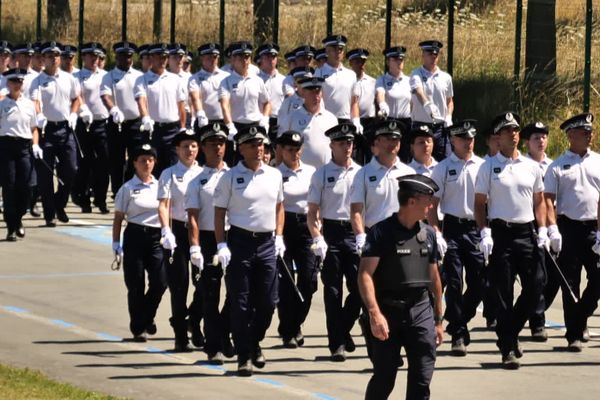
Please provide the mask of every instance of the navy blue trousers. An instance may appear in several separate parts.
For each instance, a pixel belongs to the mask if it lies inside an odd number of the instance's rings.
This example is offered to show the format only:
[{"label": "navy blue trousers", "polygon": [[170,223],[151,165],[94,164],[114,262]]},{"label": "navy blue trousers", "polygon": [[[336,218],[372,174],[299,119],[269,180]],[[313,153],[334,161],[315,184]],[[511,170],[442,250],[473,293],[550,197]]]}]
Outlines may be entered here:
[{"label": "navy blue trousers", "polygon": [[109,181],[109,173],[110,165],[108,151],[107,130],[106,132],[107,120],[101,120],[93,121],[88,128],[80,119],[77,125],[77,137],[83,153],[83,157],[79,158],[79,166],[75,177],[75,181],[73,187],[73,194],[79,201],[77,202],[83,206],[90,206],[89,186],[93,189],[94,197],[94,204],[99,205],[105,205]]},{"label": "navy blue trousers", "polygon": [[30,197],[31,193],[30,184],[34,173],[33,162],[31,151],[31,140],[27,139],[17,138],[2,136],[0,139],[0,184],[2,188],[3,210],[4,221],[6,222],[8,231],[15,231],[21,224],[21,220],[31,202]]}]

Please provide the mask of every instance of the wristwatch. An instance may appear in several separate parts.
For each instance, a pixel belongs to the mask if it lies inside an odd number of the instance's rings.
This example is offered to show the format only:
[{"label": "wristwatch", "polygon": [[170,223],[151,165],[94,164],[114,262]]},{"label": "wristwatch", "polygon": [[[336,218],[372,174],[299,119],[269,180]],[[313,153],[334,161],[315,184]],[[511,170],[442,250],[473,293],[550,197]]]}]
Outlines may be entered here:
[{"label": "wristwatch", "polygon": [[442,323],[444,318],[442,317],[444,316],[435,315],[434,317],[434,321],[436,324],[440,324]]}]

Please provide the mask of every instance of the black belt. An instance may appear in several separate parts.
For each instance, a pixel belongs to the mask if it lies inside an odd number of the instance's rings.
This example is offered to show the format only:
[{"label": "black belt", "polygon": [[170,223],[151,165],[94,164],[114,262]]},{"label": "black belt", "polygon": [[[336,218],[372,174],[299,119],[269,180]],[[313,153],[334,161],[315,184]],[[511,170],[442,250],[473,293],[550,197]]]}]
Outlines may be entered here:
[{"label": "black belt", "polygon": [[562,215],[558,215],[557,220],[563,223],[567,223],[585,226],[588,227],[597,227],[597,220],[575,220],[567,217],[567,216],[560,214]]},{"label": "black belt", "polygon": [[323,219],[323,224],[340,226],[346,228],[352,228],[352,224],[351,224],[350,220],[337,220],[327,219]]},{"label": "black belt", "polygon": [[160,128],[171,128],[175,127],[179,125],[179,121],[174,121],[176,122],[155,122],[155,127]]},{"label": "black belt", "polygon": [[187,222],[174,219],[173,218],[171,223],[173,227],[175,227],[187,229],[187,225],[188,226]]},{"label": "black belt", "polygon": [[381,304],[397,308],[401,308],[404,309],[409,308],[418,303],[428,298],[429,294],[428,290],[422,287],[420,288],[410,289],[405,293],[397,297],[396,296],[386,297],[385,296],[381,299],[379,301]]},{"label": "black belt", "polygon": [[445,214],[444,217],[444,222],[450,222],[460,224],[476,225],[476,221],[472,219],[466,218],[462,218],[449,214]]},{"label": "black belt", "polygon": [[250,238],[264,238],[273,237],[273,233],[272,231],[266,232],[255,232],[251,231],[241,228],[232,225],[229,230],[229,234],[235,234],[243,236]]},{"label": "black belt", "polygon": [[307,222],[307,214],[303,214],[290,212],[285,212],[285,219],[286,221],[291,220],[295,220],[298,222],[304,223]]},{"label": "black belt", "polygon": [[68,121],[66,120],[62,120],[64,121],[47,121],[47,126],[57,126],[68,125]]},{"label": "black belt", "polygon": [[147,233],[160,234],[161,232],[161,228],[142,225],[136,223],[128,222],[127,227],[128,229],[142,231]]},{"label": "black belt", "polygon": [[509,229],[522,230],[527,229],[531,229],[533,228],[533,224],[532,222],[520,223],[514,223],[510,222],[500,219],[493,219],[490,224],[492,228],[496,227],[500,228]]}]

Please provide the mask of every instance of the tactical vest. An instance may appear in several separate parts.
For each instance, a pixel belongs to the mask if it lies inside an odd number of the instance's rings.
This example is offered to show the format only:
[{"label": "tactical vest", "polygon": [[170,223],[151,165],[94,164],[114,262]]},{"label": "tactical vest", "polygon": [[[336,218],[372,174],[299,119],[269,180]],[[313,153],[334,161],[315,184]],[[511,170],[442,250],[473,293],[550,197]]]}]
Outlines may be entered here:
[{"label": "tactical vest", "polygon": [[377,297],[379,299],[400,299],[406,296],[407,289],[429,287],[431,281],[429,264],[430,252],[427,241],[427,231],[426,226],[423,222],[419,222],[420,226],[420,231],[408,239],[401,238],[399,230],[394,230],[394,245],[389,247],[380,259],[376,270],[374,274],[374,280]]}]

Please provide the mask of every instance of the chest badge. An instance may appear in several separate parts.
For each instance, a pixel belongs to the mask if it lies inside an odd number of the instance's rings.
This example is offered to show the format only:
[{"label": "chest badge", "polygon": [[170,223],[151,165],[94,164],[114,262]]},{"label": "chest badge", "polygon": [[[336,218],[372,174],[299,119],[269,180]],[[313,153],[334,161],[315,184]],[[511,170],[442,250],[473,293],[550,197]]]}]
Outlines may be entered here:
[{"label": "chest badge", "polygon": [[406,255],[410,255],[411,253],[411,249],[397,249],[397,254]]},{"label": "chest badge", "polygon": [[377,176],[371,176],[367,179],[369,179],[369,182],[375,182],[377,178],[375,177]]},{"label": "chest badge", "polygon": [[449,170],[448,173],[451,176],[456,176],[457,173],[456,170],[452,169],[453,170]]},{"label": "chest badge", "polygon": [[178,182],[183,182],[183,176],[177,176],[176,179]]},{"label": "chest badge", "polygon": [[236,180],[237,183],[239,184],[243,184],[244,182],[244,178],[242,177],[238,177]]},{"label": "chest badge", "polygon": [[499,167],[494,167],[493,170],[493,172],[497,174],[501,172],[501,168]]},{"label": "chest badge", "polygon": [[571,166],[570,164],[565,164],[563,167],[564,170],[569,170]]},{"label": "chest badge", "polygon": [[285,183],[289,181],[289,177],[283,177],[283,183]]},{"label": "chest badge", "polygon": [[200,184],[203,185],[205,185],[207,183],[207,179],[202,179],[201,181],[200,179]]},{"label": "chest badge", "polygon": [[335,179],[334,177],[327,177],[327,182],[329,183],[333,183]]},{"label": "chest badge", "polygon": [[133,194],[139,194],[140,193],[140,189],[135,189],[134,191],[133,189]]}]

